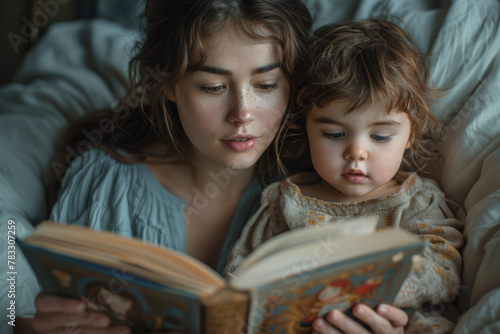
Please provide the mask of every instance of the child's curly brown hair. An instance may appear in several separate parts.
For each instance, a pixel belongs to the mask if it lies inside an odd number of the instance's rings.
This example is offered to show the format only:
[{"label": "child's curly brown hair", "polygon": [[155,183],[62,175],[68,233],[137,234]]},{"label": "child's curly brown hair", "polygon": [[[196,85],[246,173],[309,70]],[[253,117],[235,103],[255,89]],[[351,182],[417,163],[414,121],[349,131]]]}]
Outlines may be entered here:
[{"label": "child's curly brown hair", "polygon": [[386,19],[377,18],[340,25],[329,25],[319,28],[315,33],[316,38],[311,47],[311,66],[303,77],[297,100],[299,106],[297,120],[289,133],[286,157],[294,160],[308,151],[307,136],[305,132],[305,113],[315,105],[321,108],[332,102],[341,100],[348,101],[347,115],[353,112],[361,112],[376,101],[385,101],[388,113],[392,111],[405,112],[408,116],[412,126],[410,136],[411,146],[410,151],[403,160],[402,168],[409,170],[414,169],[423,170],[428,161],[436,158],[438,154],[433,144],[442,129],[442,124],[432,113],[429,106],[429,101],[439,96],[444,90],[431,87],[427,84],[428,68],[425,55],[420,52],[400,27]]}]

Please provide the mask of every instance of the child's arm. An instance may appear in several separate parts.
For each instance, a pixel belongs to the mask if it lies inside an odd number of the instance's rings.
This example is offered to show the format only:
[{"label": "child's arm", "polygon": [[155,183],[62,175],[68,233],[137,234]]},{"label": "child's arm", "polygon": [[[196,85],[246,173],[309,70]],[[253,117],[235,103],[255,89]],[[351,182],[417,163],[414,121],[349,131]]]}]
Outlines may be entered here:
[{"label": "child's arm", "polygon": [[423,257],[405,281],[396,298],[395,305],[402,307],[420,307],[422,303],[429,302],[436,304],[451,302],[459,291],[462,262],[459,250],[463,242],[463,237],[460,230],[463,224],[453,216],[446,204],[444,195],[433,182],[426,180],[422,186],[422,191],[413,198],[401,220],[401,227],[412,233],[424,236],[429,242],[423,253]]}]

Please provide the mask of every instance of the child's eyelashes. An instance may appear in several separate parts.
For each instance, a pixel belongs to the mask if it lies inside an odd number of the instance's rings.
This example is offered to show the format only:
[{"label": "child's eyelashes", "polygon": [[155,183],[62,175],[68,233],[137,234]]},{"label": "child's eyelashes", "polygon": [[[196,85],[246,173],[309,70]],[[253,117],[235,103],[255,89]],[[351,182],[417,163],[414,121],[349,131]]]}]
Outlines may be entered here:
[{"label": "child's eyelashes", "polygon": [[[335,140],[339,140],[344,138],[345,136],[346,138],[346,133],[342,131],[337,131],[335,132],[323,132],[323,136],[329,139]],[[386,136],[374,134],[370,136],[375,142],[382,143],[388,142],[392,140],[392,136]]]},{"label": "child's eyelashes", "polygon": [[372,139],[376,141],[376,142],[383,143],[388,142],[392,139],[391,136],[385,136],[373,134],[372,136],[371,134]]},{"label": "child's eyelashes", "polygon": [[336,132],[323,132],[323,136],[330,139],[336,140],[340,139],[345,136],[345,133],[340,131]]}]

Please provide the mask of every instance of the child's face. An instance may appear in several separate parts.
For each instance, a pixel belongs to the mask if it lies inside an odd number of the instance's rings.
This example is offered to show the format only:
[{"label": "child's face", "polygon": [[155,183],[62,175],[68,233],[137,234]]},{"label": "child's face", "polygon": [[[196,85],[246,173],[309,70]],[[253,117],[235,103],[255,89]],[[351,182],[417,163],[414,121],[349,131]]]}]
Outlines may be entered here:
[{"label": "child's face", "polygon": [[375,198],[392,193],[394,186],[393,178],[399,169],[406,149],[411,146],[409,141],[411,126],[408,116],[402,112],[392,112],[387,115],[383,103],[376,103],[363,111],[355,111],[348,116],[344,115],[347,105],[346,101],[335,101],[321,108],[314,106],[307,114],[307,131],[312,160],[315,170],[326,183],[325,187],[336,192],[335,196],[344,201],[357,201]]},{"label": "child's face", "polygon": [[288,104],[289,86],[280,67],[281,50],[276,44],[268,42],[254,42],[228,26],[206,43],[206,60],[201,69],[187,73],[175,87],[175,92],[170,98],[176,102],[181,122],[194,150],[194,157],[200,163],[233,169],[245,169],[253,166],[274,139]]}]

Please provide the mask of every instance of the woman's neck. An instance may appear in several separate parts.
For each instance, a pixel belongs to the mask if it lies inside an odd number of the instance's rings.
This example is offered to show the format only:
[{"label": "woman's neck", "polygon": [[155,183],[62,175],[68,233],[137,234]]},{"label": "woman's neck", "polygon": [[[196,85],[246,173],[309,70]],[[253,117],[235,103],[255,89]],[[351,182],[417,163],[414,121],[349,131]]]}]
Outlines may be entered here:
[{"label": "woman's neck", "polygon": [[160,184],[185,202],[184,212],[186,237],[186,253],[209,265],[215,269],[220,256],[221,249],[243,193],[250,184],[255,174],[255,167],[243,170],[233,170],[225,168],[210,168],[200,165],[194,165],[190,162],[185,162],[158,164],[145,164]]},{"label": "woman's neck", "polygon": [[205,164],[194,164],[188,161],[182,160],[175,162],[159,163],[158,159],[148,158],[146,164],[148,168],[159,183],[184,201],[188,205],[192,204],[195,199],[201,195],[215,202],[230,197],[236,196],[240,197],[242,192],[248,187],[255,175],[255,166],[241,170],[234,170],[218,166],[209,166]]}]

